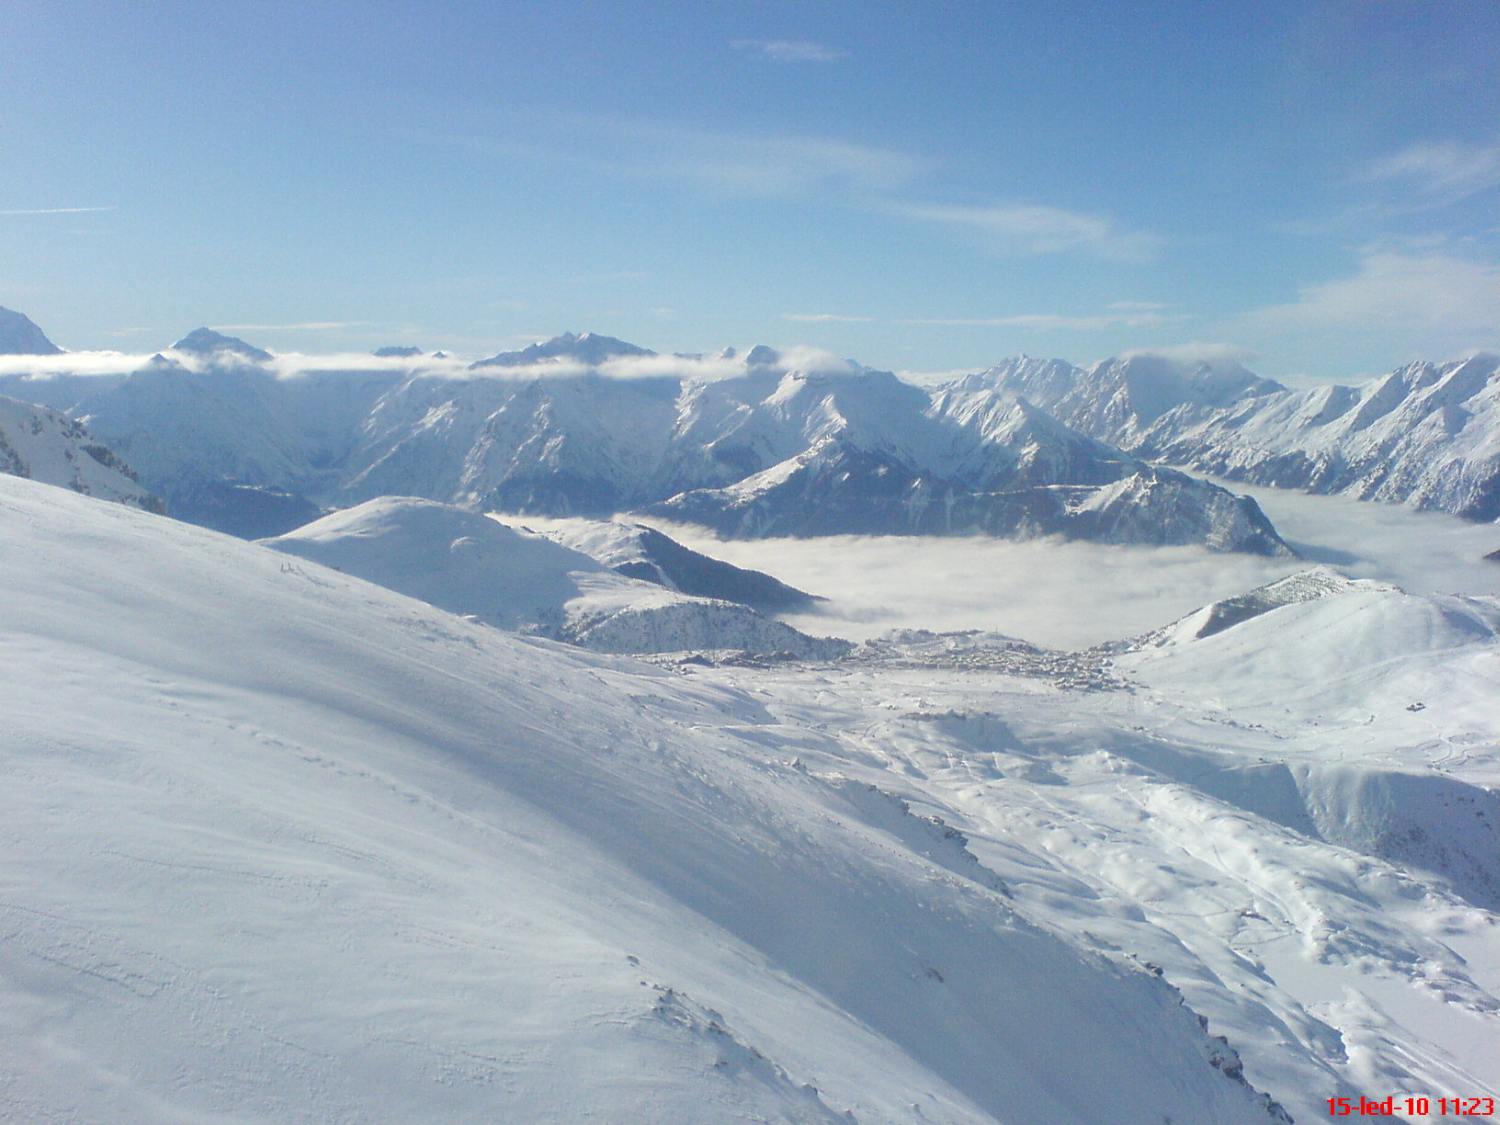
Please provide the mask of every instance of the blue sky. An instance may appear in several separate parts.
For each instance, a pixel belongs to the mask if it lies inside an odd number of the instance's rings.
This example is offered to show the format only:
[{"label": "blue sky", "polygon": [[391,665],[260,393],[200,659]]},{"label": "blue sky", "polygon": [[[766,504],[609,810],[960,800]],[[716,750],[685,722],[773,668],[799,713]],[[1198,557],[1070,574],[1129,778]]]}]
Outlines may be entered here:
[{"label": "blue sky", "polygon": [[982,366],[1021,351],[1085,361],[1142,347],[1242,351],[1265,374],[1335,378],[1500,343],[1500,10],[1491,0],[1446,3],[748,4],[37,4],[9,4],[0,93],[0,303],[27,312],[65,347],[150,351],[203,322],[282,350],[339,351],[405,341],[477,354],[569,329],[604,331],[665,351],[759,342],[819,345],[879,367],[931,370]]}]

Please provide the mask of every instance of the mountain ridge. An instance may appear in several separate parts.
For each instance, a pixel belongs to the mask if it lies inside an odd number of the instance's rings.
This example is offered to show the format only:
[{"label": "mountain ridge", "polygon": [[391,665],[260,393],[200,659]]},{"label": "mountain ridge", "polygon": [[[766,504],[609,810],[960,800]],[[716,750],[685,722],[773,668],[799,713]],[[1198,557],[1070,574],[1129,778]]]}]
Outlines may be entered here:
[{"label": "mountain ridge", "polygon": [[[83,417],[183,514],[230,526],[220,507],[226,485],[275,490],[320,507],[340,507],[382,495],[411,495],[520,514],[605,516],[648,508],[678,519],[685,513],[738,534],[768,534],[786,519],[733,520],[730,513],[752,478],[816,464],[799,501],[811,511],[841,510],[840,529],[871,534],[1059,534],[1121,542],[1201,543],[1215,550],[1289,551],[1256,508],[1214,485],[1179,478],[1069,429],[1028,403],[1014,402],[980,425],[893,374],[816,356],[804,368],[761,346],[741,358],[713,360],[718,379],[698,378],[700,361],[674,360],[653,375],[618,379],[564,357],[577,354],[637,357],[653,353],[606,336],[568,334],[512,355],[521,378],[455,377],[451,369],[309,370],[288,378],[253,345],[203,329],[183,338],[194,368],[165,359],[111,378],[0,379],[0,388],[44,396]],[[562,364],[554,377],[537,377],[531,360]],[[898,479],[910,493],[904,498],[890,491]]]},{"label": "mountain ridge", "polygon": [[1114,358],[1084,369],[1059,361],[1011,360],[948,385],[970,393],[1024,394],[1069,425],[1140,456],[1247,483],[1405,503],[1487,523],[1500,519],[1500,357],[1481,352],[1444,363],[1414,362],[1357,385],[1330,384],[1297,390],[1259,377],[1234,362],[1182,364],[1159,357]]}]

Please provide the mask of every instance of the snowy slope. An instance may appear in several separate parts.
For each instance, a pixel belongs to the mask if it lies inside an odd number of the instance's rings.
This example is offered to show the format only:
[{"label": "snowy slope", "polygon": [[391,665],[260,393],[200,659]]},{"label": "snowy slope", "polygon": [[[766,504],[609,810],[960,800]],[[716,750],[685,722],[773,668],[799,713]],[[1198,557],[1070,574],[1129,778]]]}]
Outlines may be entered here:
[{"label": "snowy slope", "polygon": [[811,775],[761,735],[781,730],[752,695],[487,629],[332,570],[174,522],[11,478],[0,479],[0,558],[10,595],[0,637],[7,678],[0,817],[8,860],[0,876],[0,1117],[113,1120],[712,1121],[1267,1121],[1272,1114],[1164,981],[1023,920],[954,839],[859,788]]},{"label": "snowy slope", "polygon": [[531,632],[606,652],[670,652],[688,650],[727,649],[825,659],[843,654],[847,643],[813,638],[740,604],[694,597],[616,573],[587,555],[540,536],[516,530],[469,510],[415,498],[385,497],[331,514],[277,538],[264,540],[265,545],[355,575],[437,606],[505,629]]},{"label": "snowy slope", "polygon": [[1192,614],[1160,647],[1057,653],[993,634],[901,632],[871,643],[815,676],[786,669],[712,669],[703,678],[757,692],[812,775],[835,777],[888,816],[934,817],[1028,917],[1096,948],[1122,951],[1159,971],[1237,1047],[1250,1081],[1283,1102],[1299,1121],[1326,1118],[1328,1096],[1385,1098],[1383,1091],[1421,1090],[1448,1097],[1500,1083],[1500,938],[1495,859],[1500,853],[1500,637],[1500,604],[1493,599],[1421,598],[1322,572],[1230,601],[1262,609],[1199,638],[1210,613]]},{"label": "snowy slope", "polygon": [[529,520],[551,539],[585,554],[618,573],[695,596],[734,601],[768,612],[809,608],[820,599],[758,571],[735,566],[686,547],[660,531],[647,525],[618,520],[600,521],[578,520]]},{"label": "snowy slope", "polygon": [[1388,584],[1346,578],[1320,567],[1206,607],[1134,644],[1116,665],[1170,698],[1208,701],[1246,723],[1279,724],[1293,712],[1311,717],[1320,729],[1305,746],[1339,742],[1355,731],[1365,761],[1298,761],[1291,770],[1306,813],[1326,840],[1445,875],[1467,897],[1491,910],[1500,910],[1500,791],[1412,768],[1415,763],[1379,768],[1376,755],[1409,746],[1433,747],[1431,709],[1476,735],[1446,737],[1438,761],[1460,753],[1471,738],[1482,746],[1500,689],[1500,599],[1459,595],[1415,596]]},{"label": "snowy slope", "polygon": [[1152,425],[1165,415],[1179,408],[1209,409],[1286,390],[1277,382],[1260,378],[1233,360],[1183,361],[1154,354],[1141,354],[1104,360],[1084,370],[1058,359],[1044,360],[1020,355],[983,372],[959,380],[948,389],[972,394],[997,389],[1020,395],[1075,429],[1126,449],[1139,449]]},{"label": "snowy slope", "polygon": [[142,487],[133,471],[105,446],[95,440],[80,422],[56,411],[0,396],[0,472],[68,488],[77,492],[157,512],[163,511],[161,502]]},{"label": "snowy slope", "polygon": [[1500,520],[1500,357],[1480,354],[1447,363],[1414,363],[1358,386],[1329,385],[1297,391],[1257,377],[1232,361],[1189,365],[1153,355],[1109,360],[1083,370],[1057,360],[1015,359],[953,384],[952,392],[1020,394],[1079,430],[1145,456],[1247,482],[1404,503],[1488,521]]},{"label": "snowy slope", "polygon": [[[1242,717],[1264,721],[1275,714],[1300,709],[1338,727],[1368,725],[1373,714],[1381,717],[1377,729],[1395,740],[1429,727],[1429,718],[1407,706],[1424,703],[1429,694],[1447,695],[1441,680],[1463,666],[1483,675],[1486,669],[1500,670],[1500,599],[1462,595],[1413,595],[1387,583],[1347,579],[1324,567],[1296,574],[1240,596],[1210,605],[1142,639],[1119,663],[1152,684],[1183,694],[1212,698]],[[1450,701],[1447,706],[1467,708],[1479,701]]]}]

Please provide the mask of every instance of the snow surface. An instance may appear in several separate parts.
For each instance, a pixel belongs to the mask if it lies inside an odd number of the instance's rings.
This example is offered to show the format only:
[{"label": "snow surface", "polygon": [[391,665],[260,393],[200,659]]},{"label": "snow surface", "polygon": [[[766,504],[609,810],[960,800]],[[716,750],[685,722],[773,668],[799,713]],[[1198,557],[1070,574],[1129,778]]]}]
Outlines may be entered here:
[{"label": "snow surface", "polygon": [[[1192,614],[1161,643],[1061,654],[996,635],[905,632],[872,644],[818,674],[719,668],[697,673],[710,681],[757,691],[810,771],[873,787],[919,816],[937,816],[1028,917],[1097,948],[1124,951],[1159,970],[1239,1050],[1247,1079],[1282,1102],[1299,1121],[1326,1118],[1326,1098],[1415,1090],[1446,1097],[1500,1083],[1500,755],[1499,600],[1419,595],[1317,571],[1261,599],[1271,608],[1197,640],[1207,610]],[[1323,588],[1321,596],[1288,595],[1298,585]]]},{"label": "snow surface", "polygon": [[[1205,1035],[1183,997],[1214,1001],[1216,1012],[1265,1012],[1280,994],[1264,979],[1244,998],[1188,972],[1177,987],[1102,943],[1149,926],[1122,893],[1168,915],[1189,892],[1237,904],[1251,884],[1199,885],[1197,875],[1251,818],[1139,775],[1098,790],[1085,775],[1041,805],[1037,781],[996,784],[1017,753],[1003,729],[917,712],[899,683],[842,735],[776,712],[762,682],[739,687],[516,637],[284,553],[24,480],[0,477],[0,557],[9,594],[0,639],[6,669],[0,884],[0,1117],[172,1120],[881,1121],[1264,1121],[1281,1117],[1244,1083],[1235,1054]],[[1325,1026],[1302,1016],[1253,1035],[1276,1081],[1309,1080],[1318,1097],[1344,1088]],[[925,777],[971,811],[995,791],[993,833],[976,846],[897,798]],[[1338,895],[1315,885],[1282,902],[1274,864],[1297,843],[1288,836],[1256,870],[1268,938],[1283,914]],[[1421,957],[1404,968],[1476,997],[1452,960],[1430,962],[1439,938],[1406,930],[1384,939]],[[1149,854],[1063,810],[1096,804],[1104,825],[1139,798],[1159,803],[1162,815],[1133,823]],[[1176,960],[1256,976],[1215,954],[1218,910],[1204,920],[1205,946]],[[795,710],[821,695],[821,673],[738,671],[803,683]],[[1348,858],[1306,844],[1298,872],[1329,864],[1359,879]],[[1181,830],[1183,877],[1164,878],[1160,840]],[[1064,770],[1098,771],[1100,755],[1072,745],[1058,759]],[[1093,850],[1087,884],[1066,866],[1086,832]],[[1027,910],[1101,927],[1102,941]],[[1441,915],[1450,930],[1472,924],[1453,904]],[[1410,888],[1377,865],[1365,881]]]}]

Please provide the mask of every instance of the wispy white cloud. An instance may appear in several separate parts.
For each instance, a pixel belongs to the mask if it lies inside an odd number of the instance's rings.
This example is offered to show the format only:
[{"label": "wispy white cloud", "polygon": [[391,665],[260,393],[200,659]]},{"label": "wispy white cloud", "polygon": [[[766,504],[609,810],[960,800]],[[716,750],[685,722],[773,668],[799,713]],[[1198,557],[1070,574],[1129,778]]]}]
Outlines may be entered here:
[{"label": "wispy white cloud", "polygon": [[1119,358],[1156,357],[1179,363],[1192,365],[1200,363],[1222,363],[1227,362],[1248,364],[1256,360],[1257,352],[1233,343],[1210,341],[1192,341],[1175,345],[1134,349],[1123,352]]},{"label": "wispy white cloud", "polygon": [[983,370],[986,365],[981,363],[965,367],[930,370],[900,368],[894,373],[904,381],[925,387],[938,387]]},{"label": "wispy white cloud", "polygon": [[911,219],[960,227],[979,237],[988,248],[1005,254],[1028,255],[1075,253],[1122,261],[1142,261],[1154,257],[1164,240],[1155,234],[1125,229],[1107,217],[1039,204],[1006,204],[987,206],[936,204],[901,204],[890,208],[895,213]]},{"label": "wispy white cloud", "polygon": [[[512,381],[576,377],[593,373],[616,379],[673,378],[700,381],[715,381],[744,375],[748,371],[744,352],[729,357],[664,354],[613,357],[594,367],[568,357],[515,366],[488,366],[470,370],[467,359],[454,356],[437,359],[429,355],[406,358],[382,358],[363,353],[316,354],[291,352],[275,354],[269,366],[280,378],[293,378],[320,371],[397,370],[419,377]],[[823,349],[795,345],[779,352],[776,367],[785,370],[848,373],[858,371],[857,365]]]},{"label": "wispy white cloud", "polygon": [[1476,344],[1493,346],[1500,336],[1500,265],[1439,252],[1411,253],[1372,247],[1363,254],[1351,276],[1300,287],[1296,300],[1248,311],[1231,322],[1238,328],[1264,333],[1297,332],[1324,333],[1334,330],[1393,336],[1430,354],[1449,354]]},{"label": "wispy white cloud", "polygon": [[806,323],[869,323],[873,321],[872,317],[860,315],[851,315],[828,313],[783,313],[782,319],[793,322]]},{"label": "wispy white cloud", "polygon": [[[411,376],[441,379],[519,381],[541,378],[566,378],[595,373],[619,380],[668,377],[709,382],[747,374],[746,352],[729,357],[666,354],[612,357],[596,367],[566,358],[518,366],[469,368],[470,358],[459,356],[378,357],[364,351],[324,353],[274,352],[270,360],[257,364],[227,355],[224,362],[257,367],[281,379],[295,379],[318,373],[385,371]],[[0,356],[0,377],[19,375],[43,379],[62,375],[123,376],[153,363],[153,353],[106,351],[82,351],[53,356]],[[857,373],[859,366],[824,349],[796,345],[779,351],[776,369],[826,373]],[[163,349],[172,362],[192,372],[211,371],[216,361],[200,355]]]},{"label": "wispy white cloud", "polygon": [[997,327],[1041,331],[1096,331],[1119,328],[1150,328],[1183,320],[1183,316],[1170,316],[1158,311],[1148,310],[1122,310],[1097,314],[1078,315],[1051,313],[1026,313],[987,317],[939,317],[902,319],[899,323],[910,325],[944,327]]},{"label": "wispy white cloud", "polygon": [[780,63],[816,62],[821,63],[833,62],[848,57],[849,52],[841,48],[827,46],[819,43],[801,40],[734,39],[730,44],[734,49]]},{"label": "wispy white cloud", "polygon": [[1160,302],[1123,300],[1110,303],[1106,307],[1111,310],[1125,312],[1142,312],[1161,311],[1171,307],[1169,304]]},{"label": "wispy white cloud", "polygon": [[224,324],[216,326],[219,331],[307,331],[314,332],[335,331],[370,325],[368,321],[320,321],[273,324],[261,323],[239,324]]},{"label": "wispy white cloud", "polygon": [[660,126],[635,125],[632,130],[650,154],[627,166],[637,173],[696,182],[731,193],[761,196],[786,196],[834,193],[883,193],[902,189],[928,167],[924,159],[900,150],[811,135],[787,134],[757,135]]},{"label": "wispy white cloud", "polygon": [[1363,171],[1360,178],[1368,182],[1389,182],[1397,184],[1420,204],[1426,207],[1445,206],[1500,186],[1500,135],[1489,140],[1475,143],[1453,140],[1420,143],[1372,162]]},{"label": "wispy white cloud", "polygon": [[111,351],[80,351],[48,356],[0,355],[0,376],[22,376],[40,379],[47,379],[63,374],[94,376],[122,375],[134,370],[150,360],[150,354],[134,354]]},{"label": "wispy white cloud", "polygon": [[[747,132],[706,129],[650,120],[562,115],[542,119],[547,128],[531,130],[529,141],[479,135],[428,134],[421,138],[511,158],[528,159],[591,173],[690,185],[733,196],[770,197],[817,196],[821,198],[880,196],[902,190],[931,166],[927,159],[903,150],[808,134]],[[552,138],[567,137],[571,143],[561,144]]]},{"label": "wispy white cloud", "polygon": [[0,210],[0,216],[62,215],[105,212],[115,211],[119,208],[115,204],[104,206],[74,207],[23,209],[14,209]]}]

